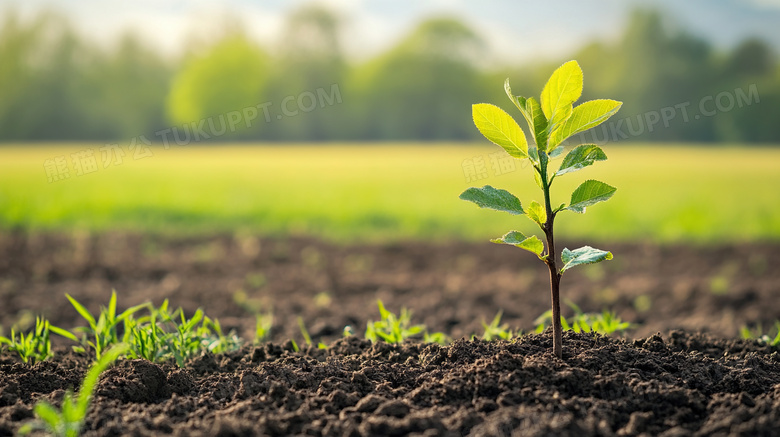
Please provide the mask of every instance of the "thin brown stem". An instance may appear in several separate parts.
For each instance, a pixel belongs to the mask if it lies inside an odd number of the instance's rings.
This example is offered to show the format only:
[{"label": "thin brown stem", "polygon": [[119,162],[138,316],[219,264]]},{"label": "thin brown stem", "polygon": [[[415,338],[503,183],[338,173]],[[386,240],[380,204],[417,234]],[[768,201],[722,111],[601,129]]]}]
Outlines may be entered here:
[{"label": "thin brown stem", "polygon": [[546,260],[550,273],[553,335],[553,352],[559,359],[562,358],[562,332],[560,308],[560,283],[561,275],[557,267],[553,230],[554,214],[550,210],[548,213],[548,219],[545,224],[544,229],[547,239],[547,256]]},{"label": "thin brown stem", "polygon": [[553,352],[559,359],[562,358],[562,329],[560,317],[560,283],[561,275],[557,267],[553,228],[556,212],[553,213],[550,196],[550,187],[553,179],[548,180],[546,161],[544,161],[540,169],[540,176],[542,181],[547,219],[543,227],[547,240],[547,255],[545,260],[550,272],[553,334]]}]

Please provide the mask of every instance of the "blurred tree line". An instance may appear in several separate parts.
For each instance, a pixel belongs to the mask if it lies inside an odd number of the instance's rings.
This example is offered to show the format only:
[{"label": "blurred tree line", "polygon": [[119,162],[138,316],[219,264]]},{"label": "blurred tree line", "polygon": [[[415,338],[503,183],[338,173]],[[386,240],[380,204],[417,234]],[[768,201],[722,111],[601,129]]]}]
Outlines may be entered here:
[{"label": "blurred tree line", "polygon": [[[150,138],[166,128],[204,129],[203,139],[299,141],[355,140],[466,140],[479,138],[470,118],[470,104],[483,101],[496,103],[514,113],[503,92],[503,79],[509,76],[514,92],[538,96],[545,79],[564,58],[531,65],[485,68],[488,49],[478,34],[456,18],[436,18],[425,21],[389,50],[359,64],[345,58],[340,45],[341,18],[319,7],[305,7],[288,16],[280,44],[269,49],[250,40],[237,22],[227,26],[221,37],[188,48],[180,58],[170,61],[129,34],[112,50],[100,49],[79,37],[65,19],[49,12],[27,21],[7,10],[0,25],[0,140],[124,140],[144,134]],[[747,40],[726,54],[713,49],[707,41],[690,34],[667,17],[653,11],[635,11],[622,37],[614,42],[592,42],[567,58],[578,59],[586,74],[585,98],[608,97],[626,102],[613,125],[593,134],[596,141],[617,140],[780,142],[780,69],[773,50],[760,40]]]}]

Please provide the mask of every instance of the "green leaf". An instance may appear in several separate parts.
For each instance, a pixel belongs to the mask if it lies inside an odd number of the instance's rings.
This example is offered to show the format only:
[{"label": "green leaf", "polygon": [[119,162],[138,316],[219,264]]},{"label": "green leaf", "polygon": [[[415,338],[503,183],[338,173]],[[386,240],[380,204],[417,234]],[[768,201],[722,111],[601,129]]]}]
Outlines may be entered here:
[{"label": "green leaf", "polygon": [[550,78],[544,87],[541,96],[541,107],[544,114],[549,121],[548,130],[554,131],[558,125],[571,116],[572,112],[572,105],[581,95],[583,87],[583,74],[579,64],[575,61],[569,61],[564,64],[554,71]]},{"label": "green leaf", "polygon": [[510,99],[522,113],[530,129],[536,145],[543,150],[546,150],[548,134],[547,127],[547,119],[541,109],[541,107],[537,100],[532,97],[527,99],[521,96],[513,96],[508,80],[505,81],[505,90]]},{"label": "green leaf", "polygon": [[596,126],[605,121],[613,115],[620,109],[622,102],[606,99],[600,99],[582,103],[573,109],[570,117],[552,132],[549,138],[549,143],[550,147],[555,147],[569,137],[573,135]]},{"label": "green leaf", "polygon": [[90,325],[94,329],[96,325],[96,320],[86,308],[68,294],[66,292],[66,297],[77,311]]},{"label": "green leaf", "polygon": [[594,204],[608,200],[615,193],[616,188],[599,181],[593,180],[587,180],[578,187],[572,194],[570,204],[566,209],[579,213],[584,213],[586,208]]},{"label": "green leaf", "polygon": [[496,189],[489,185],[479,188],[472,187],[463,192],[459,197],[463,200],[470,201],[482,208],[484,208],[507,212],[514,215],[520,215],[524,214],[521,204],[518,198],[507,191],[502,189]]},{"label": "green leaf", "polygon": [[34,410],[35,414],[42,420],[49,425],[50,431],[55,431],[62,426],[63,419],[59,412],[50,404],[45,401],[41,401],[35,405]]},{"label": "green leaf", "polygon": [[491,240],[491,242],[498,244],[505,244],[512,245],[531,252],[540,257],[544,249],[544,244],[535,236],[526,237],[525,235],[518,231],[511,231],[500,238]]},{"label": "green leaf", "polygon": [[472,105],[472,114],[474,122],[479,131],[490,141],[502,147],[511,156],[522,159],[528,157],[528,147],[526,138],[524,133],[512,117],[497,106],[485,103]]},{"label": "green leaf", "polygon": [[520,111],[524,113],[523,115],[525,116],[525,105],[520,103],[519,99],[523,98],[519,96],[515,96],[512,92],[511,87],[509,83],[509,78],[506,77],[504,85],[505,92],[509,98],[513,103]]},{"label": "green leaf", "polygon": [[596,161],[603,161],[607,159],[607,157],[603,151],[598,146],[591,144],[580,145],[569,152],[564,159],[555,175],[561,175],[567,173],[576,171],[592,164]]},{"label": "green leaf", "polygon": [[538,171],[534,170],[534,179],[537,185],[540,189],[544,189],[543,184],[541,177],[541,175]]},{"label": "green leaf", "polygon": [[71,340],[75,342],[79,342],[79,339],[72,333],[64,329],[51,325],[49,325],[49,329],[51,332],[63,337]]},{"label": "green leaf", "polygon": [[605,251],[588,246],[585,246],[572,251],[566,248],[563,249],[561,256],[564,265],[560,272],[562,273],[571,268],[579,265],[590,264],[613,259],[611,252]]},{"label": "green leaf", "polygon": [[547,217],[545,209],[542,205],[535,201],[532,201],[526,212],[527,216],[541,227],[543,227],[545,222],[547,221]]},{"label": "green leaf", "polygon": [[542,150],[547,150],[548,130],[547,132],[548,122],[543,112],[539,103],[532,96],[526,100],[526,111],[528,114],[527,118],[531,119],[527,121],[533,130],[535,143]]}]

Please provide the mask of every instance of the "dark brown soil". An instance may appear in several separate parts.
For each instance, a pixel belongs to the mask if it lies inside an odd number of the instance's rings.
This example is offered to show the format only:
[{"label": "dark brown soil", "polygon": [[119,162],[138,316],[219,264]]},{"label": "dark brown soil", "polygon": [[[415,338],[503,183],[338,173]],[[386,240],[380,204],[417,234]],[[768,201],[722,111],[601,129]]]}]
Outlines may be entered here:
[{"label": "dark brown soil", "polygon": [[[169,365],[160,366],[141,360],[125,360],[103,374],[87,423],[85,435],[201,435],[205,436],[294,435],[358,436],[411,435],[566,435],[577,436],[600,435],[775,435],[780,427],[780,355],[746,341],[727,341],[679,332],[630,342],[593,335],[566,332],[563,361],[550,354],[550,335],[529,335],[514,343],[459,340],[446,348],[435,345],[370,343],[355,337],[337,340],[328,350],[312,349],[298,354],[272,344],[223,356],[203,355],[181,370]],[[60,401],[64,389],[76,383],[90,359],[65,353],[51,361],[26,367],[7,358],[0,361],[0,435],[11,435],[19,425],[32,417],[31,407],[36,400]]]},{"label": "dark brown soil", "polygon": [[[735,337],[741,324],[763,322],[766,327],[779,316],[780,244],[765,244],[701,247],[608,244],[616,260],[568,274],[562,285],[563,294],[588,311],[612,308],[624,319],[639,324],[628,340],[566,333],[563,361],[550,354],[549,335],[529,335],[514,343],[459,340],[449,347],[413,344],[398,346],[369,343],[356,338],[338,339],[345,324],[361,334],[367,320],[378,316],[374,301],[380,297],[392,311],[405,305],[415,311],[414,319],[455,338],[481,331],[481,319],[490,319],[500,309],[511,326],[531,329],[533,319],[549,307],[549,293],[544,266],[528,254],[511,247],[466,243],[401,243],[379,246],[340,246],[309,239],[260,239],[250,236],[174,239],[125,234],[87,235],[0,235],[0,323],[6,328],[39,312],[59,326],[70,328],[82,323],[63,295],[67,292],[93,310],[106,303],[113,287],[120,295],[120,307],[166,299],[190,312],[199,307],[250,339],[255,319],[233,300],[238,290],[274,311],[273,343],[227,355],[198,357],[184,368],[126,360],[103,375],[87,424],[87,435],[530,435],[777,435],[780,424],[780,357],[776,351],[753,342],[717,339]],[[0,354],[0,436],[10,435],[32,416],[32,405],[42,398],[58,403],[67,387],[77,386],[91,359],[62,350],[54,360],[29,366],[7,353]],[[302,316],[315,340],[334,341],[330,349],[294,353],[284,340],[301,337],[295,319]]]}]

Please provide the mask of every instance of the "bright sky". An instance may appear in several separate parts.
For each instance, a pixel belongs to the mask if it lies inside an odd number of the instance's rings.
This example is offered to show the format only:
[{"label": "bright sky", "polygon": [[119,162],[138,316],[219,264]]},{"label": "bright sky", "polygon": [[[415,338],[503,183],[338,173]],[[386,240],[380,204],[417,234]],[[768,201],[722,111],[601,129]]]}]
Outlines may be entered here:
[{"label": "bright sky", "polygon": [[[455,14],[466,21],[485,37],[492,49],[493,59],[503,58],[512,63],[536,57],[557,57],[568,53],[594,38],[609,39],[622,32],[629,11],[636,6],[657,8],[667,11],[691,33],[704,36],[722,47],[731,47],[747,36],[758,36],[768,41],[780,52],[780,0],[559,0],[553,3],[530,0],[320,0],[324,4],[341,12],[346,19],[344,46],[349,54],[359,58],[369,56],[390,46],[421,19],[432,15]],[[310,0],[229,0],[217,1],[195,0],[8,0],[2,2],[29,16],[43,9],[54,9],[69,17],[80,33],[97,42],[109,44],[126,30],[131,30],[164,52],[175,53],[189,38],[200,38],[218,30],[226,16],[240,17],[249,32],[261,42],[272,43],[278,38],[286,13]]]}]

